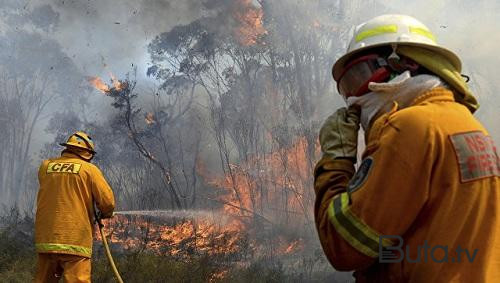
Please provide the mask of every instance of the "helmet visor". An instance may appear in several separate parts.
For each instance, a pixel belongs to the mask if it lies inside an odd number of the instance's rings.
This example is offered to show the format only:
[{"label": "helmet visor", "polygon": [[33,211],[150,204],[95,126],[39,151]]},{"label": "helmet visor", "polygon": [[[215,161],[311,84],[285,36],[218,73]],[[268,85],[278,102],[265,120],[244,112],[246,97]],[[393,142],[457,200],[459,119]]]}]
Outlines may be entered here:
[{"label": "helmet visor", "polygon": [[360,57],[350,62],[344,69],[337,82],[337,91],[345,98],[352,96],[360,96],[368,92],[368,84],[373,81],[378,82],[385,80],[390,76],[390,72],[388,68],[386,68],[387,64],[385,60],[378,55],[374,54]]}]

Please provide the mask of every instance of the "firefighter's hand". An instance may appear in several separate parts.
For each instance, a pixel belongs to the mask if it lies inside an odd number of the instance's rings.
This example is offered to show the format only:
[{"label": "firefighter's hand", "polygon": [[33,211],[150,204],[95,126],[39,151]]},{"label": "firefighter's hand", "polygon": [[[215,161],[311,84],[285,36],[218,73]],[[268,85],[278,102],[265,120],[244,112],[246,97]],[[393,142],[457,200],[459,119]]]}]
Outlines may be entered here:
[{"label": "firefighter's hand", "polygon": [[108,214],[104,214],[103,212],[99,211],[97,211],[96,214],[98,220],[104,219],[111,218],[113,217],[114,213],[112,212]]},{"label": "firefighter's hand", "polygon": [[334,159],[341,158],[345,158],[350,159],[356,163],[358,134],[360,119],[360,109],[357,107],[351,107],[348,109],[342,107],[326,119],[320,131],[319,137],[322,153]]},{"label": "firefighter's hand", "polygon": [[112,218],[114,215],[114,213],[112,212],[105,214],[101,212],[100,216],[102,218],[100,219],[105,219]]}]

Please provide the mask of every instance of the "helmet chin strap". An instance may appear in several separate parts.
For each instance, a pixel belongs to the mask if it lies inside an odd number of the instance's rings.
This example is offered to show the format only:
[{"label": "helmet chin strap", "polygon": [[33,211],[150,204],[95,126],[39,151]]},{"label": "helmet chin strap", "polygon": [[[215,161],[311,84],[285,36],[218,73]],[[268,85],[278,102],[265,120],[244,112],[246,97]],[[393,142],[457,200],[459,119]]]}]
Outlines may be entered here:
[{"label": "helmet chin strap", "polygon": [[91,149],[92,149],[92,147],[88,140],[80,135],[76,133],[74,135],[84,141],[88,148]]},{"label": "helmet chin strap", "polygon": [[[397,46],[396,44],[392,44],[392,52],[387,58],[387,63],[390,69],[397,75],[401,74],[407,70],[411,72],[411,75],[416,75],[416,71],[418,70],[419,66],[417,63],[410,59],[406,57],[401,57],[397,54],[396,49],[397,51]],[[395,77],[391,75],[391,79]]]}]

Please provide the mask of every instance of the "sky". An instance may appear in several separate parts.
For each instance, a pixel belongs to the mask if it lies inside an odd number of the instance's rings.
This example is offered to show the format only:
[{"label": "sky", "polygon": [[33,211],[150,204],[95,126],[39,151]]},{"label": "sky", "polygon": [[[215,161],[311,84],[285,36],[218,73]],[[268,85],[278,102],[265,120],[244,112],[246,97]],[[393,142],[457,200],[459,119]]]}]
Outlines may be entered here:
[{"label": "sky", "polygon": [[200,14],[200,6],[190,1],[166,1],[150,0],[128,1],[75,1],[47,0],[60,15],[61,24],[58,32],[54,34],[54,38],[62,44],[66,52],[71,55],[76,55],[75,60],[85,74],[108,75],[104,64],[108,65],[109,71],[113,72],[119,77],[131,69],[132,64],[138,66],[140,75],[144,75],[147,62],[149,58],[146,48],[147,44],[158,34],[170,29],[175,25],[188,23]]}]

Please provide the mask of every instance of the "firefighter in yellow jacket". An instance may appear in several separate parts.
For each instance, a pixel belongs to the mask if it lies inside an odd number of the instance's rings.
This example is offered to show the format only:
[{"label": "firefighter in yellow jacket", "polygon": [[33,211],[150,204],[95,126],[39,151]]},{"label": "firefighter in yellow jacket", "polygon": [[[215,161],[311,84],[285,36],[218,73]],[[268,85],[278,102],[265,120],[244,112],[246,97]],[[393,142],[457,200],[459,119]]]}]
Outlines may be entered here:
[{"label": "firefighter in yellow jacket", "polygon": [[[323,154],[315,169],[315,216],[317,229],[322,246],[332,265],[338,270],[353,271],[358,282],[500,282],[500,161],[495,144],[485,128],[472,115],[479,106],[460,74],[461,62],[454,53],[436,44],[435,37],[427,27],[412,17],[401,15],[382,15],[357,27],[346,54],[335,63],[332,71],[340,94],[346,99],[348,108],[341,108],[327,119],[320,131],[320,142]],[[355,171],[359,125],[364,129],[366,147],[362,155],[362,162]]]},{"label": "firefighter in yellow jacket", "polygon": [[84,132],[77,132],[70,136],[66,143],[61,144],[65,147],[60,158],[45,160],[40,166],[38,175],[40,186],[37,199],[37,207],[35,225],[35,244],[38,255],[38,263],[35,282],[57,282],[61,277],[66,282],[90,282],[92,242],[93,230],[94,202],[99,210],[102,218],[108,218],[112,216],[115,204],[113,193],[100,170],[90,162],[95,153],[94,144],[90,137]]}]

